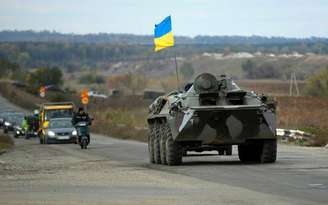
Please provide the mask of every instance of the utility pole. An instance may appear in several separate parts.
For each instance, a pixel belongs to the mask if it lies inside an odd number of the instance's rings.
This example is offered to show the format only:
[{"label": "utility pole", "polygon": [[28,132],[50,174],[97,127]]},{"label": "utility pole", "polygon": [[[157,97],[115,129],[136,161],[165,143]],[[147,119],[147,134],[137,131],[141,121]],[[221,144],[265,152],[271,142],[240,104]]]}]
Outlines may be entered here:
[{"label": "utility pole", "polygon": [[290,82],[290,88],[289,92],[290,90],[289,95],[292,96],[293,96],[293,88],[295,85],[296,95],[297,96],[299,96],[299,92],[298,83],[297,81],[295,72],[293,72],[291,73]]}]

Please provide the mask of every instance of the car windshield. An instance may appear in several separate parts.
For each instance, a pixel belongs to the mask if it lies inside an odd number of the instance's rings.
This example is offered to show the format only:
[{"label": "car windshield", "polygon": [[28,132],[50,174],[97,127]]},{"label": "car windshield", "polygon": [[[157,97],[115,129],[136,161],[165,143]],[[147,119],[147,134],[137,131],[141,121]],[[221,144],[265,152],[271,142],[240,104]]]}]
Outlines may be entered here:
[{"label": "car windshield", "polygon": [[65,120],[67,119],[63,120],[54,120],[50,121],[49,126],[51,128],[71,128],[72,126],[71,120],[69,119]]},{"label": "car windshield", "polygon": [[55,118],[61,118],[72,117],[73,115],[73,110],[71,109],[60,109],[58,110],[47,110],[45,115],[45,119],[48,120]]},{"label": "car windshield", "polygon": [[13,120],[13,124],[14,123],[18,125],[22,124],[23,120],[24,120],[24,116],[14,116]]},{"label": "car windshield", "polygon": [[24,118],[24,115],[19,113],[13,113],[9,115],[8,114],[7,121],[8,121],[12,123],[21,123]]}]

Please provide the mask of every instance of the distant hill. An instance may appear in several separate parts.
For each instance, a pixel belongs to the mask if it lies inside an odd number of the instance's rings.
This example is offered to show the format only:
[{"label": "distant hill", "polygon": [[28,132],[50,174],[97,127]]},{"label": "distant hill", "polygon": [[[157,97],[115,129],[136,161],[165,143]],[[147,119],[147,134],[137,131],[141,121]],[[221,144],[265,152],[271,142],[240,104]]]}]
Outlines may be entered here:
[{"label": "distant hill", "polygon": [[[149,45],[153,44],[153,35],[116,34],[107,33],[89,34],[82,35],[76,34],[65,34],[56,32],[46,31],[37,32],[30,30],[25,31],[0,31],[0,42],[56,42],[79,43],[95,43],[100,44],[104,43],[113,44],[145,45]],[[175,40],[177,44],[194,44],[217,45],[239,45],[243,44],[252,45],[265,45],[272,44],[279,45],[284,44],[307,43],[328,43],[328,38],[322,38],[314,37],[301,39],[301,38],[270,37],[258,36],[195,36],[197,37],[176,36]]]}]

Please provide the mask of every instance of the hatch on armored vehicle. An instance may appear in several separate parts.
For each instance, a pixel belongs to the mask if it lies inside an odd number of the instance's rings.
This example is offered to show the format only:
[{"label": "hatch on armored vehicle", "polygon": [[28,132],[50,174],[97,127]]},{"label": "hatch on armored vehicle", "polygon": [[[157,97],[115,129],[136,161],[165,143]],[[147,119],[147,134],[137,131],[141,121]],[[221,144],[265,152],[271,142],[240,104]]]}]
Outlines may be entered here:
[{"label": "hatch on armored vehicle", "polygon": [[158,164],[178,165],[182,163],[182,157],[189,151],[195,151],[200,152],[214,150],[218,151],[219,155],[232,155],[232,145],[238,145],[238,151],[239,159],[243,162],[271,163],[276,161],[277,144],[276,131],[276,125],[275,102],[271,101],[265,96],[260,96],[254,93],[240,89],[230,77],[222,76],[217,79],[214,75],[207,73],[203,73],[196,77],[193,83],[188,84],[183,92],[172,92],[164,96],[158,97],[149,107],[149,115],[147,119],[149,128],[148,145],[149,150],[150,162]]}]

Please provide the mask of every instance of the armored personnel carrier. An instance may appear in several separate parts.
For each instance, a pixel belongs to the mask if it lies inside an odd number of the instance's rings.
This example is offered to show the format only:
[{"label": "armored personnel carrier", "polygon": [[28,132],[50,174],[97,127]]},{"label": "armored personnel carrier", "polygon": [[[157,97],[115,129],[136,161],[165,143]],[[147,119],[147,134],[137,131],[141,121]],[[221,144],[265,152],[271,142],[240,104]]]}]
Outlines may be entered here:
[{"label": "armored personnel carrier", "polygon": [[204,73],[197,76],[193,83],[187,84],[183,92],[174,91],[164,96],[158,97],[149,107],[149,115],[147,119],[149,130],[148,143],[150,163],[173,165],[181,165],[183,156],[189,151],[195,151],[199,152],[217,150],[219,155],[232,155],[232,145],[238,145],[238,152],[239,158],[242,162],[271,163],[275,162],[277,150],[275,102],[263,95],[258,95],[253,92],[246,91],[239,88],[232,79],[223,75],[218,78],[208,73]]}]

